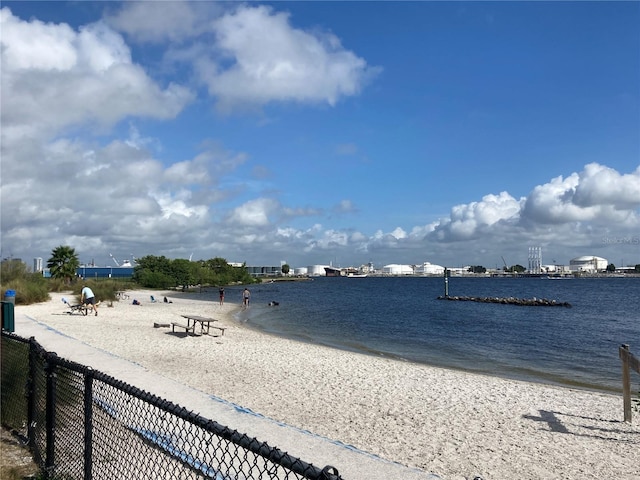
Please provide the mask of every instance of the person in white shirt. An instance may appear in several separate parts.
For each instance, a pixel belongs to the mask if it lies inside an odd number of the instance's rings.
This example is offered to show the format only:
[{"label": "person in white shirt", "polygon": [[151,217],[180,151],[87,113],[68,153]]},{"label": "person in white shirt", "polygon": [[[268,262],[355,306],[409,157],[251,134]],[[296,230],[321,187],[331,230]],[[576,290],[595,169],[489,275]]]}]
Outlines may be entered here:
[{"label": "person in white shirt", "polygon": [[86,306],[92,305],[96,317],[98,314],[98,309],[95,296],[92,290],[88,286],[84,285],[81,292],[81,303]]}]

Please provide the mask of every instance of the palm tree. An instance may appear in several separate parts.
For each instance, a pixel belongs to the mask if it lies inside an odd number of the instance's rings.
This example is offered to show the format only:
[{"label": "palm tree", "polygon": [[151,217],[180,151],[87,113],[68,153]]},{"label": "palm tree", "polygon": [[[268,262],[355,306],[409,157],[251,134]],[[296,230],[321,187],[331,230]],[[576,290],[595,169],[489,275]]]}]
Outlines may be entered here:
[{"label": "palm tree", "polygon": [[76,276],[76,270],[79,265],[79,260],[74,248],[60,245],[53,250],[50,260],[49,258],[47,264],[53,278],[64,279],[66,283],[70,283],[71,279]]}]

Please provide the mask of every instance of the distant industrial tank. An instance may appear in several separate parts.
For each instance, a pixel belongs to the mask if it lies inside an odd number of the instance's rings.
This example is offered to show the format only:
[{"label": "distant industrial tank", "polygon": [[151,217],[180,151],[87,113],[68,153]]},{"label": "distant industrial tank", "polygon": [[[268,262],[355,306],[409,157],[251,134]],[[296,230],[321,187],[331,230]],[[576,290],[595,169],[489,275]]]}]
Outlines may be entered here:
[{"label": "distant industrial tank", "polygon": [[424,262],[423,264],[417,265],[415,269],[415,273],[419,275],[442,275],[445,269],[443,266],[432,264],[429,262]]},{"label": "distant industrial tank", "polygon": [[578,272],[595,273],[599,271],[605,271],[609,263],[607,259],[601,257],[593,256],[582,256],[570,260],[570,270],[573,272]]},{"label": "distant industrial tank", "polygon": [[307,275],[310,276],[325,276],[325,269],[326,265],[313,265],[307,267]]},{"label": "distant industrial tank", "polygon": [[382,273],[386,275],[414,275],[414,269],[412,265],[390,264],[382,267]]}]

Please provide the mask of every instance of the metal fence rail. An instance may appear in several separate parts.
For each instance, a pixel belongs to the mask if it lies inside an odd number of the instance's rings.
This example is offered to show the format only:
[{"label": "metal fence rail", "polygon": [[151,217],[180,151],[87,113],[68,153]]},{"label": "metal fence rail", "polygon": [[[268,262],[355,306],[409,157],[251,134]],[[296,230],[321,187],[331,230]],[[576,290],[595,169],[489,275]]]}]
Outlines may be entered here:
[{"label": "metal fence rail", "polygon": [[218,480],[283,479],[342,480],[337,470],[329,465],[321,469],[255,439],[200,416],[181,407],[86,366],[60,358],[54,353],[45,351],[33,338],[27,339],[2,331],[1,364],[2,369],[0,407],[2,424],[26,438],[35,459],[47,479],[83,480],[124,478],[147,479],[214,479]]}]

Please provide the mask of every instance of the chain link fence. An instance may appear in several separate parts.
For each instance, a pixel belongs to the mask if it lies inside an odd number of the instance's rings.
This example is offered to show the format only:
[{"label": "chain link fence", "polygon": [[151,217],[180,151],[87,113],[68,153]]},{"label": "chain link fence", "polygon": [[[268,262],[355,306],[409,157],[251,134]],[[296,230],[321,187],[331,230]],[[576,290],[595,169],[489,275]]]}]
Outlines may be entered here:
[{"label": "chain link fence", "polygon": [[91,368],[60,358],[54,353],[45,351],[33,338],[28,339],[3,331],[1,349],[1,372],[0,407],[2,423],[27,441],[36,462],[41,468],[45,479],[79,480],[124,478],[147,479],[209,479],[222,480],[281,479],[342,480],[337,470],[329,465],[321,469],[255,439],[219,424]]}]

